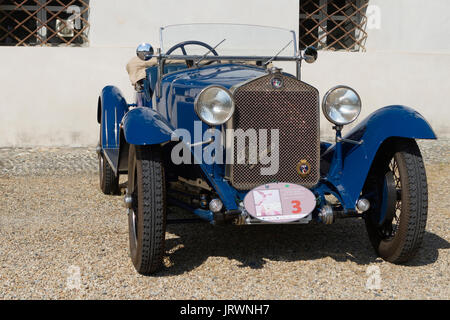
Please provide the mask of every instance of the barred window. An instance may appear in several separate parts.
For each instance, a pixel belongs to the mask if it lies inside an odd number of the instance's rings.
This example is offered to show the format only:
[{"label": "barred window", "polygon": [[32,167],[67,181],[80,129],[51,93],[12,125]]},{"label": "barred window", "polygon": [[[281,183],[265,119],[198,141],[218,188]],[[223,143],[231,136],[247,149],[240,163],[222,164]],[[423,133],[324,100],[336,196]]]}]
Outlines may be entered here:
[{"label": "barred window", "polygon": [[84,46],[88,44],[89,19],[89,0],[0,0],[0,46]]},{"label": "barred window", "polygon": [[369,0],[300,0],[300,23],[299,38],[300,50],[310,46],[314,46],[319,49],[332,50],[357,51],[365,51],[365,43],[367,39],[367,34],[366,30],[367,22],[366,12]]}]

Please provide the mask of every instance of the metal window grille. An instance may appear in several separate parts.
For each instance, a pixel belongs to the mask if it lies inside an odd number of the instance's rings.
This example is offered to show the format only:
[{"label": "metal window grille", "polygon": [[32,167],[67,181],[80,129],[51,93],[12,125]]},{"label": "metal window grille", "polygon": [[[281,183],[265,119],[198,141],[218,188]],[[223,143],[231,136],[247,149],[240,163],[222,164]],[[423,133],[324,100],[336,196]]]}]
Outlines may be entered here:
[{"label": "metal window grille", "polygon": [[88,44],[89,20],[89,0],[0,0],[0,46],[83,46]]},{"label": "metal window grille", "polygon": [[368,35],[366,31],[367,21],[366,12],[369,0],[300,0],[300,23],[299,38],[300,50],[310,46],[314,46],[319,49],[332,50],[357,51],[365,51],[365,44]]}]

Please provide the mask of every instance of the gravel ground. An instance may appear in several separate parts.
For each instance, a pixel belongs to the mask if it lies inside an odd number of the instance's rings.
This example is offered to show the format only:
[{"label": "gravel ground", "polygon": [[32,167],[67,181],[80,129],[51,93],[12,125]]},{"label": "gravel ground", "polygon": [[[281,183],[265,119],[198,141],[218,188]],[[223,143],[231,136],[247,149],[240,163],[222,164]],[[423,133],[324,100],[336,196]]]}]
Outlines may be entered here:
[{"label": "gravel ground", "polygon": [[[122,197],[103,196],[98,187],[96,155],[92,148],[66,149],[0,149],[0,193],[3,200],[0,205],[0,299],[264,299],[450,299],[449,250],[450,246],[449,219],[450,139],[442,139],[438,142],[428,141],[420,143],[426,161],[430,195],[429,218],[423,245],[417,257],[407,265],[399,266],[387,263],[376,257],[369,243],[362,220],[341,220],[333,225],[224,227],[214,227],[207,224],[168,226],[165,269],[155,276],[145,277],[136,273],[128,256],[127,218],[122,203]],[[368,289],[366,283],[378,284],[369,280],[379,272],[380,278],[379,289]]]}]

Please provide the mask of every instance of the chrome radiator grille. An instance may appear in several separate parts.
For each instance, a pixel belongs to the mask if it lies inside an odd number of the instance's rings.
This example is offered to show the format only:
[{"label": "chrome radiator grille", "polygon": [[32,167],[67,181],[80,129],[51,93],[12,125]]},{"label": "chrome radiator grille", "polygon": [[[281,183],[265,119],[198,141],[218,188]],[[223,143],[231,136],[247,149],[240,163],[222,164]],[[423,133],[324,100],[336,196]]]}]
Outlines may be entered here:
[{"label": "chrome radiator grille", "polygon": [[[249,82],[237,88],[234,92],[236,110],[230,125],[235,129],[245,130],[254,129],[259,133],[259,129],[268,129],[268,146],[266,150],[270,150],[271,138],[270,129],[279,129],[279,171],[274,175],[261,175],[261,168],[271,166],[261,164],[258,157],[258,164],[237,164],[236,159],[243,154],[238,155],[237,140],[233,141],[234,164],[228,166],[227,174],[233,186],[240,190],[248,190],[266,183],[277,182],[287,182],[299,184],[308,187],[312,187],[318,182],[320,175],[319,165],[320,161],[320,128],[319,95],[318,90],[311,86],[294,78],[274,73]],[[297,172],[298,163],[305,160],[309,163],[310,171],[304,178]],[[273,82],[274,78],[282,81],[283,85],[280,89],[275,89]],[[246,142],[246,148],[250,145]],[[258,148],[258,153],[262,151]]]}]

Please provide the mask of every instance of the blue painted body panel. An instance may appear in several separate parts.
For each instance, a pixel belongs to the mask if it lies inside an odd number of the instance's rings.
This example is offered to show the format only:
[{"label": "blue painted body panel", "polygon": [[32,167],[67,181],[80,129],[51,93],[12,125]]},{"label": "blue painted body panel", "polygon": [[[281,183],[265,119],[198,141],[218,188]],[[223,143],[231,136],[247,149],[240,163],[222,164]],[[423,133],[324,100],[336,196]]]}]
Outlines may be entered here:
[{"label": "blue painted body panel", "polygon": [[164,142],[170,141],[174,128],[160,115],[153,109],[146,107],[137,107],[126,114],[123,119],[123,130],[125,139],[129,144],[138,145],[149,145],[160,144]]},{"label": "blue painted body panel", "polygon": [[247,80],[266,74],[266,70],[256,67],[241,65],[226,64],[224,65],[213,65],[197,69],[190,69],[169,74],[164,77],[162,81],[162,94],[160,98],[156,100],[156,107],[158,112],[169,121],[174,128],[183,128],[191,130],[194,121],[200,121],[193,108],[195,99],[202,89],[211,85],[220,85],[228,89]]},{"label": "blue painted body panel", "polygon": [[128,110],[128,105],[120,90],[113,86],[107,86],[102,91],[100,96],[101,100],[101,128],[102,136],[101,140],[103,149],[118,149],[120,141],[120,128],[119,124],[125,114]]},{"label": "blue painted body panel", "polygon": [[[202,142],[202,135],[194,136],[195,122],[200,120],[194,110],[194,100],[201,90],[210,85],[219,85],[229,88],[267,73],[264,69],[251,66],[232,64],[222,64],[193,69],[185,69],[181,66],[176,66],[162,78],[160,97],[151,99],[150,95],[145,93],[149,89],[154,90],[157,73],[155,67],[147,69],[146,89],[137,95],[136,108],[127,112],[128,107],[120,92],[115,87],[107,87],[103,90],[101,98],[106,112],[102,112],[102,134],[104,138],[108,137],[108,144],[103,143],[102,148],[120,149],[120,140],[115,133],[118,126],[122,121],[124,141],[129,144],[144,145],[161,144],[171,140],[173,131],[179,128],[187,129],[193,138],[190,143]],[[317,196],[319,204],[316,213],[325,203],[325,194],[333,194],[340,200],[345,212],[353,212],[375,155],[382,143],[391,137],[398,137],[416,139],[437,139],[428,122],[418,113],[410,108],[402,106],[390,106],[378,110],[365,119],[344,137],[356,141],[364,140],[361,145],[346,143],[331,144],[323,142],[321,146],[321,161],[328,166],[328,170],[317,185],[311,189]],[[208,165],[200,163],[200,167],[204,177],[218,194],[227,210],[236,210],[248,192],[235,190],[224,177],[225,165]],[[213,213],[201,211],[194,212],[207,221],[213,219]],[[200,155],[203,147],[192,148],[193,158],[200,162]],[[210,127],[202,122],[202,133]],[[117,165],[117,161],[110,161],[111,165]],[[103,124],[104,118],[108,121],[107,125]]]},{"label": "blue painted body panel", "polygon": [[359,145],[355,145],[347,143],[342,143],[342,166],[338,165],[337,146],[335,145],[331,146],[324,155],[333,158],[326,180],[332,184],[339,193],[342,201],[347,209],[353,209],[355,205],[364,184],[374,158],[379,148],[384,141],[391,137],[418,139],[438,139],[428,122],[416,111],[408,107],[402,106],[388,106],[374,112],[348,133],[344,138],[357,141],[364,140],[363,144]]}]

